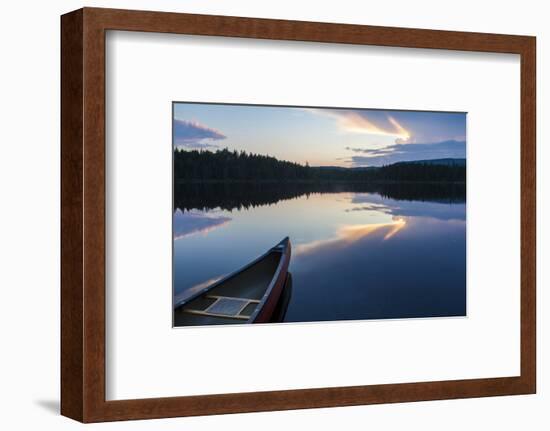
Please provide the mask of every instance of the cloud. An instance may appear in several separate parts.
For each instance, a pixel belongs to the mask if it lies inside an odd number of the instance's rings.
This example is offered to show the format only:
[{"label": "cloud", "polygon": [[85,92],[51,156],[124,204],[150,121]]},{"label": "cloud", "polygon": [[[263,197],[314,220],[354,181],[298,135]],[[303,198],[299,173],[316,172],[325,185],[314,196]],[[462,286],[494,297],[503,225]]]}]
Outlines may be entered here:
[{"label": "cloud", "polygon": [[[410,111],[363,109],[317,108],[306,108],[305,111],[315,115],[331,119],[340,131],[352,135],[366,135],[371,146],[377,140],[385,145],[396,144],[436,143],[448,140],[464,141],[466,137],[466,114],[458,112]],[[353,137],[355,143],[361,137]]]},{"label": "cloud", "polygon": [[214,129],[210,128],[195,121],[180,120],[174,119],[173,123],[174,145],[177,147],[183,147],[195,149],[206,148],[216,148],[219,146],[211,141],[213,141],[226,139],[226,136]]},{"label": "cloud", "polygon": [[347,109],[328,109],[306,108],[307,111],[320,115],[327,116],[335,119],[342,130],[354,133],[394,137],[397,143],[403,143],[408,142],[411,138],[411,133],[391,115],[384,112]]},{"label": "cloud", "polygon": [[451,158],[466,158],[466,145],[464,141],[448,140],[443,142],[424,144],[411,143],[407,144],[396,144],[381,148],[375,149],[351,147],[346,147],[346,149],[360,155],[351,156],[348,160],[354,167],[375,166],[381,166],[403,161],[426,160],[430,159]]}]

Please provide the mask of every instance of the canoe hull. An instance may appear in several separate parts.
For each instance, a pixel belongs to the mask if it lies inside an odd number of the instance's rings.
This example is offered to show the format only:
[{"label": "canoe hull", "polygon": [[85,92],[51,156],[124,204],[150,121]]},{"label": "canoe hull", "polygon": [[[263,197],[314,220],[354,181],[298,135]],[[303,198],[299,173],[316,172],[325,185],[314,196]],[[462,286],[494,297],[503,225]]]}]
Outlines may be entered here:
[{"label": "canoe hull", "polygon": [[283,260],[278,272],[277,276],[270,294],[260,311],[252,323],[265,323],[270,322],[279,301],[286,282],[291,253],[291,246],[289,241],[287,247],[282,259]]}]

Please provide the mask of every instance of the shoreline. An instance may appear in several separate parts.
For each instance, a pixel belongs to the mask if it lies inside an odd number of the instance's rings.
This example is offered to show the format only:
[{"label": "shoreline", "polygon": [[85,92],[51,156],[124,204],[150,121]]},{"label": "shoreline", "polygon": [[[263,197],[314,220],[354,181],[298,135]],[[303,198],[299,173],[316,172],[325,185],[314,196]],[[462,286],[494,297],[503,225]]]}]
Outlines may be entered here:
[{"label": "shoreline", "polygon": [[387,184],[423,184],[428,185],[432,184],[437,185],[450,185],[454,184],[459,185],[466,185],[466,181],[432,181],[420,180],[416,181],[412,180],[383,180],[361,181],[333,180],[260,180],[262,179],[254,180],[190,180],[174,179],[174,185],[187,184],[279,184],[283,185],[302,184],[312,184],[310,185],[320,184],[324,185],[331,184],[362,184],[366,185]]}]

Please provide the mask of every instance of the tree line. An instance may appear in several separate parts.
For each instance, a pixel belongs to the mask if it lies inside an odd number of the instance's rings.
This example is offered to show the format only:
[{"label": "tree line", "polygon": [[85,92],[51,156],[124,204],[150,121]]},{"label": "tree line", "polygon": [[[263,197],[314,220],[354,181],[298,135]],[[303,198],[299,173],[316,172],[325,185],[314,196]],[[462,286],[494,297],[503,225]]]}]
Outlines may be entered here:
[{"label": "tree line", "polygon": [[439,165],[416,162],[412,163],[402,162],[380,167],[362,168],[312,167],[293,162],[279,160],[274,157],[250,153],[243,151],[230,151],[226,149],[213,152],[208,150],[189,150],[174,149],[174,183],[199,182],[322,182],[328,181],[371,182],[404,181],[419,182],[464,182],[466,178],[466,167],[458,165]]}]

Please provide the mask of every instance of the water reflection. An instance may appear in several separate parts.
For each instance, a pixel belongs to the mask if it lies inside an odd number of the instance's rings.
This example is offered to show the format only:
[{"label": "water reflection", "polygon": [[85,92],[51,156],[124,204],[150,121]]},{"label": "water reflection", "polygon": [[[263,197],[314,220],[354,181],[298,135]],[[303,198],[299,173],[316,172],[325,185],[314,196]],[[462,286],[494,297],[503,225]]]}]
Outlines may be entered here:
[{"label": "water reflection", "polygon": [[[268,182],[241,183],[237,182],[217,182],[201,183],[176,183],[174,187],[174,207],[183,210],[191,210],[196,209],[203,210],[219,208],[224,210],[247,209],[263,205],[273,204],[283,200],[287,200],[320,193],[342,193],[351,192],[361,194],[367,193],[380,195],[382,197],[403,200],[428,201],[442,203],[464,203],[466,199],[466,187],[464,183],[359,183],[337,182],[324,183],[314,182],[294,182],[290,183]],[[361,199],[360,194],[356,199]]]},{"label": "water reflection", "polygon": [[368,235],[381,230],[385,232],[383,239],[386,240],[390,238],[406,226],[406,222],[404,219],[398,219],[387,223],[377,223],[361,225],[355,225],[343,226],[338,229],[334,238],[309,242],[311,243],[300,244],[294,248],[296,254],[312,253],[323,247],[329,247],[339,249],[346,247],[353,243],[361,240]]},{"label": "water reflection", "polygon": [[229,217],[195,210],[183,212],[182,210],[176,209],[173,218],[173,228],[174,240],[180,239],[186,236],[201,232],[205,234],[228,223],[232,219]]},{"label": "water reflection", "polygon": [[445,316],[462,316],[466,314],[466,225],[465,186],[424,185],[407,194],[408,185],[363,186],[338,184],[315,190],[308,185],[293,190],[289,187],[270,188],[272,193],[246,195],[238,187],[234,194],[225,186],[210,194],[212,188],[203,185],[189,195],[180,190],[175,196],[174,234],[174,295],[179,300],[243,266],[288,235],[293,243],[293,254],[289,269],[293,277],[293,290],[284,319],[288,322]]}]

